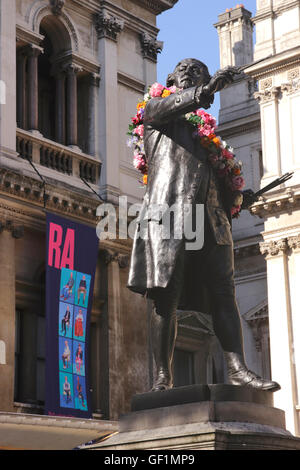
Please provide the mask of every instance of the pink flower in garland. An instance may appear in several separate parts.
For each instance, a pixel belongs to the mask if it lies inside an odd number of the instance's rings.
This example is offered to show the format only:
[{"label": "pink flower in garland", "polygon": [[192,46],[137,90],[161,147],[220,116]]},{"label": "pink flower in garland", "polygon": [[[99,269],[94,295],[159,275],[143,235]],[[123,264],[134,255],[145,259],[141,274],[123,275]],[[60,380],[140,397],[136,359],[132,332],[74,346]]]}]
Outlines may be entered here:
[{"label": "pink flower in garland", "polygon": [[241,209],[241,206],[233,206],[231,209],[231,214],[233,217],[238,215]]},{"label": "pink flower in garland", "polygon": [[228,160],[231,159],[235,158],[234,157],[233,153],[228,150],[229,149],[223,148],[222,149],[222,156]]},{"label": "pink flower in garland", "polygon": [[207,137],[214,133],[214,128],[212,127],[208,124],[204,124],[203,126],[198,127],[198,135],[201,137],[205,136]]},{"label": "pink flower in garland", "polygon": [[144,125],[142,124],[140,125],[134,129],[134,133],[140,136],[141,137],[143,137],[144,133]]},{"label": "pink flower in garland", "polygon": [[234,176],[231,181],[231,185],[233,190],[240,190],[245,186],[245,182],[243,177],[241,176]]},{"label": "pink flower in garland", "polygon": [[141,154],[136,154],[134,155],[133,164],[134,166],[137,170],[142,171],[145,169],[146,165],[146,163],[143,155]]},{"label": "pink flower in garland", "polygon": [[156,82],[151,87],[149,91],[149,93],[152,98],[155,97],[160,97],[163,92],[163,91],[165,88],[164,86]]}]

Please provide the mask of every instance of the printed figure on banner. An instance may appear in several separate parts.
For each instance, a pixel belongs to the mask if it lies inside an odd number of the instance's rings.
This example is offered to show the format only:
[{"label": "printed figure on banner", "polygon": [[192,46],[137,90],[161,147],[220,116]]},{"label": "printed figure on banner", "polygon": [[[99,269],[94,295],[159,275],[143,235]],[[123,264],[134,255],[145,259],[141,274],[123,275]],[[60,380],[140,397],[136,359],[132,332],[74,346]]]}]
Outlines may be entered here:
[{"label": "printed figure on banner", "polygon": [[77,273],[76,282],[75,295],[75,304],[82,307],[87,308],[89,295],[91,276],[83,273]]},{"label": "printed figure on banner", "polygon": [[59,337],[59,369],[60,371],[64,371],[72,373],[72,345],[73,341],[71,340],[66,339],[62,337]]},{"label": "printed figure on banner", "polygon": [[78,340],[85,341],[86,321],[87,311],[86,309],[75,306],[74,311],[74,330],[73,337]]},{"label": "printed figure on banner", "polygon": [[73,305],[64,302],[60,302],[59,305],[59,322],[58,326],[59,330],[59,335],[68,338],[72,338],[73,328],[73,309],[74,309]]},{"label": "printed figure on banner", "polygon": [[85,362],[84,343],[79,342],[74,340],[73,345],[73,373],[78,375],[85,376]]},{"label": "printed figure on banner", "polygon": [[62,301],[66,301],[73,304],[74,303],[75,293],[75,288],[76,272],[72,270],[66,268],[62,268],[61,271],[61,275],[60,296],[60,300]]},{"label": "printed figure on banner", "polygon": [[60,372],[59,376],[60,388],[60,407],[74,408],[74,402],[73,381],[73,377],[71,374]]},{"label": "printed figure on banner", "polygon": [[80,376],[75,375],[73,376],[74,380],[74,394],[75,400],[74,398],[75,404],[75,408],[78,409],[85,410],[87,409],[86,396],[86,387],[84,377],[80,377]]}]

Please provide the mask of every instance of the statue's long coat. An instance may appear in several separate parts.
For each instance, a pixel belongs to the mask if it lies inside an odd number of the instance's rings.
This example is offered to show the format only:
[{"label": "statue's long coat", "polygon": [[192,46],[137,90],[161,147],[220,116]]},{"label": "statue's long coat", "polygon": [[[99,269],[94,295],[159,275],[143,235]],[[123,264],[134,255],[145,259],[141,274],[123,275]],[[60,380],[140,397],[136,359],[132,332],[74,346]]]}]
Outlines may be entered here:
[{"label": "statue's long coat", "polygon": [[[144,119],[145,128],[144,132],[145,152],[148,158],[148,183],[140,214],[141,223],[148,228],[148,240],[139,236],[141,227],[138,223],[134,240],[127,288],[142,294],[153,292],[153,288],[166,287],[173,273],[177,257],[185,247],[186,240],[173,238],[166,239],[156,236],[162,214],[151,213],[146,211],[155,205],[177,205],[180,213],[184,214],[185,204],[205,203],[205,217],[210,226],[214,242],[221,245],[232,245],[230,205],[230,196],[224,185],[216,176],[207,159],[207,151],[193,135],[195,128],[183,118],[185,114],[199,108],[195,98],[196,87],[192,87],[165,98],[153,98],[146,104]],[[196,266],[197,257],[189,256],[189,265],[185,267],[184,284],[179,309],[204,311],[202,286],[205,280],[205,266]]]}]

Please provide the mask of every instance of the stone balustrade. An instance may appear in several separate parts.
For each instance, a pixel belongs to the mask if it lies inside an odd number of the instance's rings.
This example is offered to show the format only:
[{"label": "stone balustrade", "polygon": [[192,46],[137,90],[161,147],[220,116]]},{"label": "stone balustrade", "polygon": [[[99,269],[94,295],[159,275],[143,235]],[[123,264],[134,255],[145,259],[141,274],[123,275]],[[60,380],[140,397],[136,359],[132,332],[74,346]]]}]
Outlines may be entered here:
[{"label": "stone balustrade", "polygon": [[41,165],[55,171],[62,173],[66,175],[84,179],[93,184],[98,184],[100,176],[101,162],[97,159],[80,151],[80,149],[68,147],[45,138],[39,134],[26,131],[22,129],[17,129],[17,151],[21,158],[25,158],[29,160],[34,164]]}]

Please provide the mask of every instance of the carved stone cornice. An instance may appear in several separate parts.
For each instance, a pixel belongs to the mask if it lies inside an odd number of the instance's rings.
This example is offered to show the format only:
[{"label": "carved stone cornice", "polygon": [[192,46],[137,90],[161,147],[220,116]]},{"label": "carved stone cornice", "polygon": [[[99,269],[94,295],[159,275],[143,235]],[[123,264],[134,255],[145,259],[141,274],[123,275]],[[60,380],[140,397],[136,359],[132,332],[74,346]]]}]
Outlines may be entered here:
[{"label": "carved stone cornice", "polygon": [[50,0],[50,4],[52,13],[57,16],[61,14],[65,3],[65,0]]},{"label": "carved stone cornice", "polygon": [[136,3],[140,6],[144,7],[152,12],[157,15],[173,7],[178,1],[179,0],[131,0]]},{"label": "carved stone cornice", "polygon": [[162,41],[158,41],[147,33],[144,32],[140,34],[140,39],[143,57],[152,61],[156,63],[157,61],[157,54],[162,52],[163,47],[163,43]]},{"label": "carved stone cornice", "polygon": [[124,20],[103,11],[102,10],[99,14],[95,15],[95,26],[97,33],[98,39],[108,38],[116,42],[118,38],[118,34],[123,30],[124,26]]},{"label": "carved stone cornice", "polygon": [[252,215],[255,215],[261,218],[266,218],[275,214],[278,214],[286,212],[288,213],[295,210],[300,208],[300,190],[296,188],[296,189],[287,188],[282,190],[276,194],[268,197],[264,196],[260,197],[259,201],[252,206],[249,210]]},{"label": "carved stone cornice", "polygon": [[[99,203],[93,196],[89,197],[87,195],[63,190],[60,191],[57,187],[50,183],[46,183],[46,209],[76,218],[80,219],[90,224],[96,224],[97,220],[96,215],[96,210]],[[34,178],[17,173],[12,170],[0,169],[0,194],[10,197],[12,201],[19,202],[25,202],[28,210],[28,204],[35,209],[40,209],[44,207],[44,194],[42,184]],[[7,204],[0,203],[0,209],[11,211],[15,210]],[[30,214],[30,209],[29,212],[25,211],[23,215],[27,218]],[[22,210],[17,212],[22,216]]]}]

